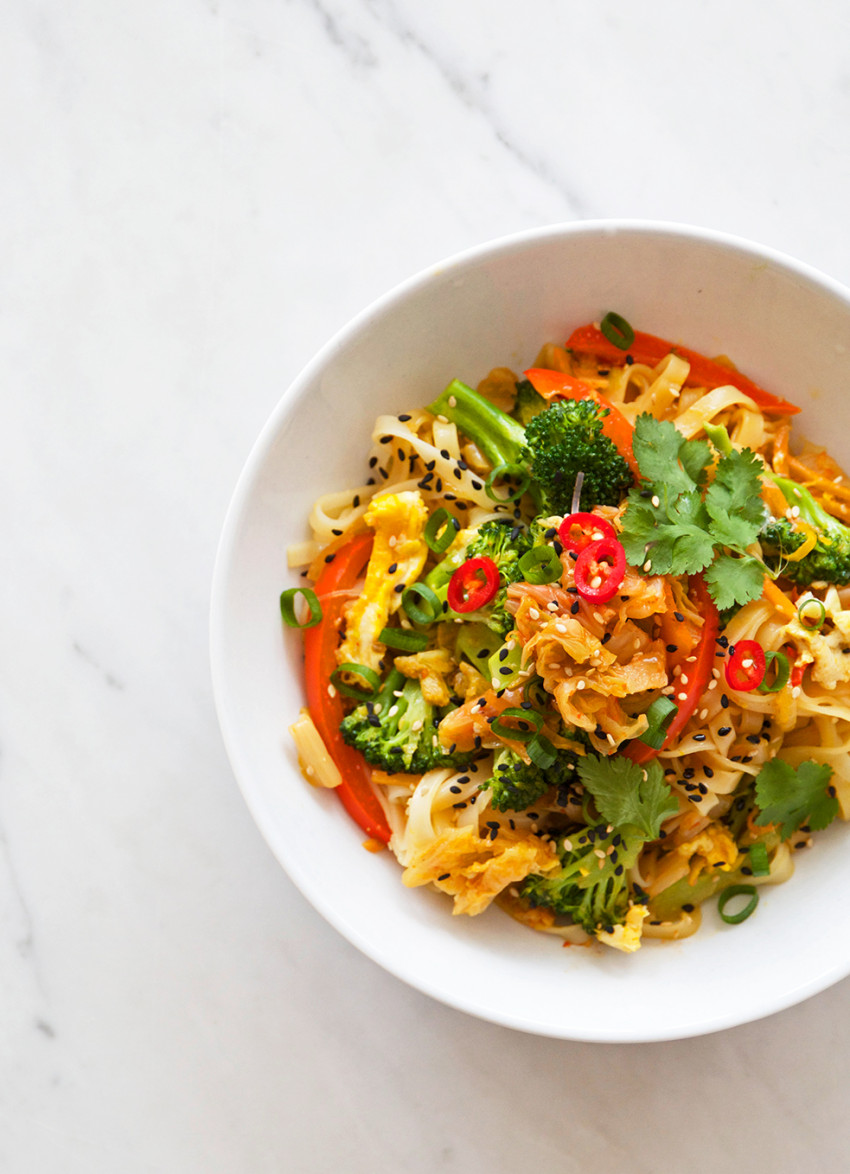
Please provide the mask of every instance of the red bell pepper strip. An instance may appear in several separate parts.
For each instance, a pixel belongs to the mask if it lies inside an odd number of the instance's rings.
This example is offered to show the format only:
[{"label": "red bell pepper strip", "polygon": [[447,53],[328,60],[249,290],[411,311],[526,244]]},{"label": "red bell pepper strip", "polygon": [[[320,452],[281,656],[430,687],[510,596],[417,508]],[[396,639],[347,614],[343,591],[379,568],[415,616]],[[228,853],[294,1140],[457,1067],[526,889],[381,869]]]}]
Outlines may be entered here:
[{"label": "red bell pepper strip", "polygon": [[626,567],[626,558],[624,548],[617,539],[606,537],[587,545],[579,554],[574,566],[575,585],[580,596],[587,601],[594,604],[607,602],[615,595],[623,583]]},{"label": "red bell pepper strip", "polygon": [[370,533],[358,536],[334,554],[314,585],[315,592],[322,606],[323,616],[321,623],[304,631],[305,681],[308,706],[312,718],[332,759],[340,770],[342,782],[335,790],[347,812],[368,835],[384,843],[389,841],[391,833],[385,814],[371,782],[371,770],[362,755],[344,742],[338,729],[344,714],[341,698],[335,690],[333,696],[327,692],[331,675],[337,666],[336,651],[339,641],[338,622],[345,599],[332,597],[333,593],[353,587],[367,564],[374,538]]},{"label": "red bell pepper strip", "polygon": [[562,372],[537,368],[523,372],[538,393],[547,400],[564,399],[580,400],[590,398],[607,411],[607,415],[603,417],[602,431],[612,442],[638,481],[640,473],[633,451],[633,426],[614,405],[586,383]]},{"label": "red bell pepper strip", "polygon": [[800,411],[799,407],[765,390],[740,373],[704,356],[697,352],[649,334],[636,332],[631,346],[624,350],[609,341],[597,326],[589,325],[574,330],[566,344],[566,348],[576,354],[589,356],[621,367],[629,357],[634,362],[655,366],[672,351],[691,365],[685,385],[710,388],[731,384],[749,396],[760,408],[769,413],[793,415]]},{"label": "red bell pepper strip", "polygon": [[[697,649],[689,653],[697,659],[687,664],[688,685],[679,691],[685,694],[684,699],[677,693],[675,700],[679,710],[670,723],[662,749],[666,748],[678,737],[697,708],[712,677],[712,670],[715,664],[716,642],[719,630],[719,613],[701,575],[694,575],[689,580],[689,595],[703,615],[703,625]],[[659,751],[635,738],[621,752],[637,763],[642,764],[656,757]]]}]

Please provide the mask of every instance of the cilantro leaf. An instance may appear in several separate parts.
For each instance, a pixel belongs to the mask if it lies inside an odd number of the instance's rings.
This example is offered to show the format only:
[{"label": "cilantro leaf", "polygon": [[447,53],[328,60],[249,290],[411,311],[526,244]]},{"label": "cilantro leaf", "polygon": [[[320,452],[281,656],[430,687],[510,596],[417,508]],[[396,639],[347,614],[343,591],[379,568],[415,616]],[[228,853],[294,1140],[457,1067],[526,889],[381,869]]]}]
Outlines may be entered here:
[{"label": "cilantro leaf", "polygon": [[689,575],[704,571],[708,589],[721,611],[742,606],[762,594],[764,566],[746,551],[757,538],[766,512],[761,498],[763,463],[751,450],[730,450],[717,461],[710,484],[705,488],[714,454],[709,442],[685,439],[669,421],[660,421],[645,413],[636,420],[633,448],[644,483],[639,490],[631,490],[623,517],[621,540],[629,562],[656,574]]},{"label": "cilantro leaf", "polygon": [[636,419],[633,440],[633,450],[642,475],[649,480],[655,482],[672,496],[691,491],[703,481],[705,468],[711,461],[711,450],[706,442],[688,442],[670,421],[659,421],[649,413],[643,413]]},{"label": "cilantro leaf", "polygon": [[725,545],[745,548],[756,539],[764,520],[766,510],[760,495],[763,466],[752,450],[746,449],[740,452],[734,450],[720,460],[717,465],[714,478],[705,496],[705,506],[713,522],[718,541]]},{"label": "cilantro leaf", "polygon": [[591,794],[601,818],[618,829],[633,828],[646,840],[657,839],[662,822],[678,810],[678,802],[664,780],[661,766],[653,761],[642,767],[624,756],[601,757],[587,754],[578,764],[578,771],[583,784]]},{"label": "cilantro leaf", "polygon": [[764,588],[765,568],[759,560],[749,555],[738,557],[720,552],[704,573],[705,581],[718,608],[723,611],[733,606],[741,606],[761,596]]},{"label": "cilantro leaf", "polygon": [[824,829],[840,811],[834,788],[830,783],[833,772],[830,766],[812,761],[803,762],[797,769],[780,759],[773,759],[763,767],[756,779],[756,802],[761,810],[755,821],[757,825],[780,824],[781,840],[786,840],[806,822],[814,831]]}]

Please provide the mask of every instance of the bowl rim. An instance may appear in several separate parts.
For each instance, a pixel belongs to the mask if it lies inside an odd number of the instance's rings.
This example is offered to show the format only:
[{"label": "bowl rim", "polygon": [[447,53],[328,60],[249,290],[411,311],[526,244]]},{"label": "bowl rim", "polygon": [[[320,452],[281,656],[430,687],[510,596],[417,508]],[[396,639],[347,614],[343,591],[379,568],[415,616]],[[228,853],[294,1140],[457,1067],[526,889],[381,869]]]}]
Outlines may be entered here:
[{"label": "bowl rim", "polygon": [[505,256],[529,246],[574,236],[625,233],[648,237],[673,238],[722,247],[761,262],[767,261],[845,302],[850,310],[850,288],[824,272],[777,249],[732,233],[681,222],[635,218],[598,218],[586,220],[556,222],[503,235],[458,251],[422,268],[385,291],[339,327],[292,379],[277,401],[246,456],[225,513],[214,561],[209,608],[209,657],[214,708],[233,775],[249,811],[272,854],[307,901],[346,940],[396,978],[445,1005],[488,1022],[548,1038],[601,1043],[649,1043],[696,1037],[766,1018],[818,994],[850,974],[850,950],[844,962],[826,969],[807,982],[777,994],[755,1013],[747,1012],[722,1014],[688,1028],[636,1030],[632,1033],[582,1030],[580,1025],[541,1025],[509,1012],[489,1013],[459,994],[446,992],[420,976],[409,973],[389,952],[382,951],[335,911],[293,861],[287,860],[273,840],[239,745],[238,726],[227,692],[224,645],[226,581],[242,520],[248,507],[256,474],[300,392],[365,326],[436,278],[454,274],[481,260]]}]

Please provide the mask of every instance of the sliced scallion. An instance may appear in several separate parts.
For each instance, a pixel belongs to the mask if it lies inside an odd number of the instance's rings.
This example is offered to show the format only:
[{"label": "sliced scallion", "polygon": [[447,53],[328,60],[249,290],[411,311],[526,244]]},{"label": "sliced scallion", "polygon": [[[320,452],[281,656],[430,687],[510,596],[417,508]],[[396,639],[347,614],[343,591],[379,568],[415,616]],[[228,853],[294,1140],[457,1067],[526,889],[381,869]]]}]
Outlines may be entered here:
[{"label": "sliced scallion", "polygon": [[[350,662],[346,662],[337,667],[330,676],[330,682],[341,694],[359,701],[369,701],[380,688],[380,678],[377,672],[362,664]],[[342,680],[342,674],[356,675],[366,682],[369,687],[368,690],[359,689]]]},{"label": "sliced scallion", "polygon": [[550,768],[557,761],[557,752],[549,739],[541,733],[537,733],[527,744],[526,749],[531,761],[542,770]]},{"label": "sliced scallion", "polygon": [[[488,475],[484,486],[487,496],[492,500],[498,502],[518,502],[530,485],[530,477],[527,471],[520,465],[509,463],[504,463],[495,467]],[[495,480],[505,478],[518,479],[518,487],[504,495],[497,493],[495,486]]]},{"label": "sliced scallion", "polygon": [[[718,901],[718,912],[722,920],[728,924],[739,924],[748,918],[755,910],[759,900],[759,896],[755,886],[751,885],[740,884],[731,886],[722,892]],[[736,912],[726,913],[726,907],[729,902],[742,897],[750,898],[745,905]]]},{"label": "sliced scallion", "polygon": [[[491,730],[498,737],[525,743],[531,742],[541,729],[545,721],[541,714],[533,710],[526,710],[519,708],[506,708],[491,724]],[[520,723],[516,726],[507,726],[503,724],[501,718],[510,718]]]},{"label": "sliced scallion", "polygon": [[452,543],[460,527],[459,522],[446,509],[441,507],[429,519],[423,532],[423,537],[426,543],[433,552],[439,554],[445,552]]},{"label": "sliced scallion", "polygon": [[678,712],[678,706],[667,697],[662,696],[655,699],[647,710],[645,715],[649,723],[646,731],[640,736],[640,740],[654,749],[660,749],[663,745],[667,735],[667,730],[674,714]]},{"label": "sliced scallion", "polygon": [[560,560],[553,547],[546,545],[540,545],[535,547],[520,558],[518,566],[526,582],[537,585],[558,581],[563,573],[563,567]]},{"label": "sliced scallion", "polygon": [[768,876],[770,873],[770,867],[767,849],[764,841],[757,841],[750,846],[748,853],[749,857],[749,865],[754,876]]},{"label": "sliced scallion", "polygon": [[425,626],[429,625],[436,621],[442,612],[442,605],[436,593],[425,584],[416,582],[407,587],[402,596],[402,608],[413,623]]},{"label": "sliced scallion", "polygon": [[608,312],[600,323],[600,330],[609,342],[623,350],[627,350],[633,344],[635,337],[635,332],[629,323],[620,315],[614,312]]},{"label": "sliced scallion", "polygon": [[797,618],[802,627],[809,631],[818,631],[824,624],[826,617],[826,610],[824,604],[813,596],[809,596],[800,603],[797,609]]},{"label": "sliced scallion", "polygon": [[396,627],[384,627],[379,636],[379,641],[390,648],[413,653],[422,651],[428,646],[428,637],[423,633]]},{"label": "sliced scallion", "polygon": [[787,685],[790,677],[790,663],[788,658],[783,652],[765,651],[766,673],[772,663],[775,663],[775,676],[772,683],[767,684],[767,674],[758,688],[758,692],[764,694],[778,692]]},{"label": "sliced scallion", "polygon": [[[313,627],[320,623],[323,615],[321,605],[314,591],[310,588],[296,587],[285,590],[280,597],[280,607],[282,619],[286,626],[303,630]],[[310,612],[309,619],[304,622],[299,621],[295,613],[296,599],[299,594],[303,598]]]}]

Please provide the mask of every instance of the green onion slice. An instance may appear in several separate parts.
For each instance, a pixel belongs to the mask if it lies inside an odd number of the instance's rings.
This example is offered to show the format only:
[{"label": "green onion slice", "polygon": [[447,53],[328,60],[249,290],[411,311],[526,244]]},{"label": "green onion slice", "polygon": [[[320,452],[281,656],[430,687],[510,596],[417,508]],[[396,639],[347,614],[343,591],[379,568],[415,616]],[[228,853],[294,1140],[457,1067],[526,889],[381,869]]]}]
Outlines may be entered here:
[{"label": "green onion slice", "polygon": [[776,675],[772,683],[768,684],[766,676],[756,690],[762,694],[778,692],[787,685],[790,677],[790,663],[788,658],[783,652],[765,651],[766,669],[770,667],[771,663],[775,662]]},{"label": "green onion slice", "polygon": [[563,573],[563,567],[560,560],[553,547],[546,545],[540,545],[529,551],[520,558],[518,566],[524,577],[525,581],[537,585],[559,581]]},{"label": "green onion slice", "polygon": [[388,647],[408,652],[421,652],[428,646],[428,637],[423,633],[412,631],[397,627],[385,627],[378,636],[379,641]]},{"label": "green onion slice", "polygon": [[541,733],[537,733],[528,743],[526,748],[531,761],[542,770],[550,768],[557,761],[557,752],[549,739]]},{"label": "green onion slice", "polygon": [[614,312],[608,312],[600,323],[600,330],[609,342],[623,350],[627,350],[633,344],[635,337],[635,332],[629,323],[621,316]]},{"label": "green onion slice", "polygon": [[[323,613],[321,605],[314,591],[309,588],[296,587],[283,591],[280,597],[280,608],[283,621],[288,627],[297,628],[302,630],[310,628],[321,622]],[[303,623],[298,620],[295,613],[295,602],[298,595],[302,596],[309,609],[310,615],[309,619]]]},{"label": "green onion slice", "polygon": [[749,847],[749,859],[750,867],[754,876],[768,876],[770,873],[770,867],[767,849],[764,841],[757,841]]},{"label": "green onion slice", "polygon": [[[525,743],[531,742],[542,728],[544,721],[543,715],[533,710],[525,710],[521,708],[506,708],[491,724],[491,730],[499,737]],[[523,723],[524,727],[505,726],[502,722],[501,718],[511,718]]]},{"label": "green onion slice", "polygon": [[820,600],[810,596],[801,602],[797,609],[797,618],[802,627],[809,631],[818,631],[823,625],[826,618],[826,610],[824,605]]},{"label": "green onion slice", "polygon": [[[407,587],[402,596],[402,608],[413,623],[425,626],[429,625],[436,621],[442,612],[442,605],[436,593],[424,583],[415,583]],[[425,606],[421,607],[416,597]]]},{"label": "green onion slice", "polygon": [[[380,677],[374,670],[362,664],[350,662],[346,662],[337,667],[331,675],[330,680],[340,694],[361,701],[368,701],[377,693],[380,687]],[[353,674],[366,681],[369,686],[369,690],[363,690],[344,682],[341,678],[344,673]]]},{"label": "green onion slice", "polygon": [[660,749],[663,745],[667,735],[667,730],[674,714],[678,712],[678,706],[667,697],[662,696],[655,699],[646,712],[646,716],[649,723],[647,730],[641,735],[639,739],[654,749]]},{"label": "green onion slice", "polygon": [[[530,485],[530,477],[527,471],[521,466],[511,463],[504,463],[495,467],[489,474],[485,483],[485,492],[490,499],[500,503],[507,502],[518,502]],[[518,487],[504,496],[496,492],[494,484],[497,478],[513,477],[519,480]]]},{"label": "green onion slice", "polygon": [[523,700],[530,703],[536,708],[543,709],[548,705],[550,698],[544,686],[543,679],[539,676],[535,675],[530,678],[523,687]]},{"label": "green onion slice", "polygon": [[[718,912],[723,921],[729,924],[739,924],[748,918],[755,910],[759,900],[759,896],[755,886],[742,884],[731,886],[722,892],[718,901]],[[729,914],[725,912],[727,904],[737,897],[749,897],[748,902],[736,912]]]},{"label": "green onion slice", "polygon": [[423,538],[433,553],[444,553],[452,543],[460,527],[459,522],[446,509],[441,507],[429,519],[423,532]]}]

